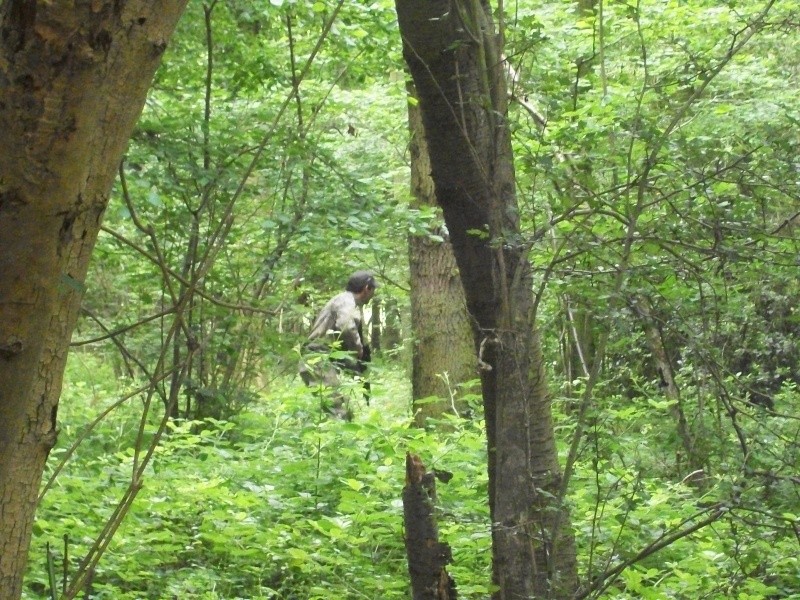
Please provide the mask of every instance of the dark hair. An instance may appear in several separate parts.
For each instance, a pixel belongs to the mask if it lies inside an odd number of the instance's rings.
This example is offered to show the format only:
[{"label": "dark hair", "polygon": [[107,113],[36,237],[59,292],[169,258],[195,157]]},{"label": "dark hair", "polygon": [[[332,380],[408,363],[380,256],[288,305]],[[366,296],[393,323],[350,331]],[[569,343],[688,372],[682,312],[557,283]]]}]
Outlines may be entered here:
[{"label": "dark hair", "polygon": [[359,293],[366,287],[374,289],[378,287],[378,285],[373,274],[368,271],[358,271],[353,273],[348,280],[345,290],[354,293]]}]

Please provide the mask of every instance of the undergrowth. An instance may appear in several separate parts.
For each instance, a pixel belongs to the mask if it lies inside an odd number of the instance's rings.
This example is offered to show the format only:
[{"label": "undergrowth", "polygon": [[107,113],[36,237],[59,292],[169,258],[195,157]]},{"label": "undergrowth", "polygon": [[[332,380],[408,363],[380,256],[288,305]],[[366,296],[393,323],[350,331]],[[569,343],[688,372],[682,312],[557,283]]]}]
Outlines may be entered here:
[{"label": "undergrowth", "polygon": [[[410,597],[403,539],[401,495],[406,452],[419,454],[428,467],[452,472],[449,484],[438,483],[440,536],[453,547],[454,562],[449,568],[462,598],[488,599],[491,589],[491,541],[487,499],[486,452],[482,421],[450,419],[438,432],[410,427],[409,392],[404,374],[386,367],[374,385],[370,407],[355,389],[353,423],[325,417],[312,394],[296,379],[279,380],[261,394],[259,403],[229,421],[178,422],[171,425],[146,473],[141,491],[81,596],[98,599],[389,599]],[[630,563],[589,598],[736,598],[740,600],[799,598],[800,566],[797,556],[797,510],[790,487],[776,479],[769,490],[763,485],[750,485],[720,468],[701,487],[673,478],[661,448],[648,444],[658,420],[657,410],[612,400],[587,434],[568,496],[584,584],[622,564]],[[49,598],[75,570],[130,482],[142,399],[136,395],[104,418],[78,447],[45,495],[38,512],[23,599]],[[60,414],[61,434],[48,466],[50,474],[92,417],[120,396],[120,382],[99,363],[80,355],[71,361]],[[651,554],[642,551],[718,512],[715,521]],[[773,448],[792,431],[790,422],[773,423]],[[560,414],[558,434],[566,441],[572,416]]]}]

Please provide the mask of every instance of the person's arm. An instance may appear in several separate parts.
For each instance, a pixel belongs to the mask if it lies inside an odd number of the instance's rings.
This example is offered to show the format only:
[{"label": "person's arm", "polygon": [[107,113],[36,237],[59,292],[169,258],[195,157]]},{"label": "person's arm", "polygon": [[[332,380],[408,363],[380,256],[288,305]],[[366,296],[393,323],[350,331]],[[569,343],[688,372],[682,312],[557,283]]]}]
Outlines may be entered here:
[{"label": "person's arm", "polygon": [[324,307],[316,319],[307,338],[310,340],[324,339],[327,335],[329,330],[334,328],[335,324],[334,313],[335,308],[333,305],[333,301],[331,299]]}]

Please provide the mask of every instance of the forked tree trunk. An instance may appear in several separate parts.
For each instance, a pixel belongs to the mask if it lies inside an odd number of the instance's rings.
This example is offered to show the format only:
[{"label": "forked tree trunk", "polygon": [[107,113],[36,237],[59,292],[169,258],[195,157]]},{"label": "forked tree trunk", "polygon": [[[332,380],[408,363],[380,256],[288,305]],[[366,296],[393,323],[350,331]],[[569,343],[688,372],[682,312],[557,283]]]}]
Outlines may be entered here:
[{"label": "forked tree trunk", "polygon": [[[447,231],[443,228],[429,233],[439,234],[440,240],[423,235],[409,235],[409,257],[411,288],[411,321],[414,343],[412,353],[412,391],[416,425],[423,426],[429,418],[438,418],[449,411],[464,415],[467,408],[466,403],[456,399],[457,394],[464,394],[460,384],[477,378],[478,374],[471,327],[455,258]],[[415,206],[436,206],[434,185],[430,173],[430,161],[419,106],[409,101],[409,111],[412,198]],[[409,93],[415,97],[413,86],[409,84]],[[430,401],[433,396],[439,400]]]},{"label": "forked tree trunk", "polygon": [[90,2],[7,0],[0,7],[0,128],[3,132],[4,151],[0,155],[0,533],[0,591],[6,600],[20,597],[40,481],[48,454],[56,440],[56,415],[68,345],[77,318],[87,267],[122,153],[142,106],[154,73],[186,0],[97,0]]},{"label": "forked tree trunk", "polygon": [[429,149],[437,198],[443,209],[474,327],[475,347],[485,367],[481,378],[489,449],[490,508],[493,525],[493,560],[498,599],[569,598],[577,585],[575,551],[566,508],[557,504],[561,479],[539,341],[534,327],[532,276],[525,243],[520,233],[510,139],[506,122],[506,87],[489,7],[478,0],[396,0],[404,53],[418,93]]}]

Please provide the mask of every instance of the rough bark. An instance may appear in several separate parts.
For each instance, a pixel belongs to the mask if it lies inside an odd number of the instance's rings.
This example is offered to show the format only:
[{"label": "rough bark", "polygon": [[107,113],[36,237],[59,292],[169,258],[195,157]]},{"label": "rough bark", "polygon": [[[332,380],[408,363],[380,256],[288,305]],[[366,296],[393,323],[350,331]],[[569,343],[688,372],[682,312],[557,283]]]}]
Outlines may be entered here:
[{"label": "rough bark", "polygon": [[456,585],[446,570],[446,565],[452,561],[452,553],[448,544],[439,542],[437,525],[434,514],[436,499],[435,476],[427,471],[425,466],[418,457],[409,453],[406,458],[406,481],[403,494],[405,540],[412,590],[412,600],[456,600]]},{"label": "rough bark", "polygon": [[[442,241],[422,235],[409,235],[409,257],[411,288],[411,321],[414,343],[412,357],[412,393],[414,404],[416,425],[423,427],[428,419],[441,417],[445,413],[454,411],[463,416],[467,408],[465,401],[451,400],[461,384],[476,378],[478,374],[473,344],[472,330],[455,258],[446,228],[442,227],[432,233],[438,234]],[[419,107],[411,101],[408,106],[410,131],[411,179],[413,203],[417,206],[436,206],[434,185],[430,175],[430,162]],[[416,402],[436,396],[438,401]],[[414,96],[413,86],[409,85],[409,93]]]},{"label": "rough bark", "polygon": [[140,111],[159,60],[186,0],[97,0],[90,2],[7,0],[0,7],[0,126],[4,134],[4,152],[0,154],[0,532],[0,588],[5,599],[20,597],[39,485],[47,455],[56,442],[56,415],[68,345],[77,317],[87,267],[122,152]]},{"label": "rough bark", "polygon": [[575,550],[566,509],[556,504],[561,479],[540,347],[534,323],[531,269],[519,227],[510,139],[506,122],[506,92],[501,61],[488,6],[475,0],[396,0],[404,53],[419,96],[437,196],[448,227],[474,327],[475,347],[485,367],[481,378],[489,449],[489,501],[493,524],[493,575],[500,589],[495,598],[569,598],[576,587]]}]

